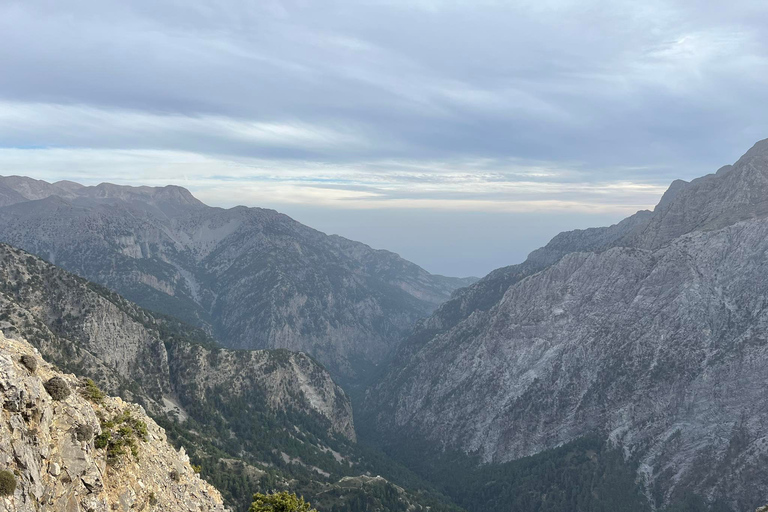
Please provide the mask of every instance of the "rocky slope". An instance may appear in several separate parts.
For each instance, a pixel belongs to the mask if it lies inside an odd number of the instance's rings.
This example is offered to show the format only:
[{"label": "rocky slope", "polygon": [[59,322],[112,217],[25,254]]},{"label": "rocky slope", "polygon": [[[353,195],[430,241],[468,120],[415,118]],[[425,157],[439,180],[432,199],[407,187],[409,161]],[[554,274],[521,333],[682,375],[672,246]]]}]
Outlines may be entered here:
[{"label": "rocky slope", "polygon": [[710,500],[723,499],[737,510],[752,510],[765,501],[768,485],[762,466],[768,461],[768,384],[763,375],[768,362],[768,282],[764,279],[768,268],[768,141],[762,141],[734,165],[688,183],[676,181],[653,212],[640,212],[616,226],[561,234],[521,265],[500,269],[454,297],[419,326],[402,347],[392,369],[369,394],[366,415],[378,434],[393,440],[406,435],[428,440],[438,447],[479,454],[484,462],[505,462],[536,453],[594,433],[606,436],[639,464],[639,476],[653,505],[661,506],[691,492]]},{"label": "rocky slope", "polygon": [[93,378],[108,391],[141,401],[152,412],[161,412],[173,403],[198,404],[214,399],[236,400],[244,396],[275,410],[293,410],[319,414],[332,430],[354,440],[355,435],[350,404],[344,393],[332,380],[326,371],[304,354],[281,351],[231,351],[204,344],[208,340],[203,333],[169,318],[158,317],[115,294],[64,271],[23,251],[0,243],[0,328],[9,334],[29,339],[50,360],[79,374]]},{"label": "rocky slope", "polygon": [[[45,510],[53,512],[155,510],[180,510],[225,511],[220,493],[194,472],[183,450],[177,451],[168,444],[164,430],[145,414],[141,407],[124,402],[119,398],[103,397],[90,401],[80,394],[85,388],[83,382],[71,374],[62,374],[42,359],[35,348],[23,341],[7,339],[0,333],[0,401],[3,405],[0,415],[0,470],[13,473],[16,484],[12,495],[0,497],[0,511],[27,512]],[[56,377],[68,387],[69,395],[57,399],[52,397],[46,384]],[[104,443],[107,433],[115,429],[107,424],[116,418],[121,418],[124,431]],[[127,444],[122,454],[116,453],[115,442],[120,434]],[[129,442],[133,452],[127,449]]]},{"label": "rocky slope", "polygon": [[242,207],[227,209],[206,207],[182,187],[126,187],[104,184],[89,188],[70,182],[48,183],[21,177],[0,177],[0,240],[38,255],[66,269],[108,287],[140,305],[207,327],[222,344],[231,348],[282,348],[307,352],[327,366],[337,376],[353,380],[370,365],[384,361],[394,345],[417,319],[427,315],[456,289],[472,281],[433,275],[393,254],[336,236],[327,236],[274,211]]},{"label": "rocky slope", "polygon": [[184,446],[193,462],[202,468],[202,475],[220,490],[233,510],[247,510],[252,493],[287,488],[340,512],[353,510],[357,499],[375,499],[389,487],[368,486],[352,489],[340,483],[341,478],[382,475],[409,489],[408,500],[417,510],[429,506],[433,512],[456,510],[445,499],[424,488],[423,482],[379,453],[357,445],[350,402],[342,389],[334,383],[327,371],[306,354],[282,350],[233,350],[218,348],[204,332],[173,319],[149,312],[106,289],[71,274],[24,251],[0,243],[0,329],[10,337],[28,339],[49,361],[79,376],[92,378],[105,390],[141,405],[167,432],[170,440],[177,446]]}]

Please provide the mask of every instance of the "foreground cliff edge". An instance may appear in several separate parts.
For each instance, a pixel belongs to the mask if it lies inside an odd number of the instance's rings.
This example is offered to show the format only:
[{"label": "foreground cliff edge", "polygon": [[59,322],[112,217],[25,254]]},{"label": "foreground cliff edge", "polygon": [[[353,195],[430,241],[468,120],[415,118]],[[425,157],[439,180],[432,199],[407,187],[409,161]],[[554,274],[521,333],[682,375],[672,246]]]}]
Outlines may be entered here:
[{"label": "foreground cliff edge", "polygon": [[84,511],[95,512],[136,509],[175,510],[225,511],[220,493],[195,473],[183,448],[178,452],[168,444],[164,430],[148,417],[142,407],[112,397],[102,396],[85,382],[71,374],[62,374],[40,357],[37,350],[25,341],[9,339],[0,334],[0,470],[12,473],[16,480],[12,495],[0,496],[0,511]]}]

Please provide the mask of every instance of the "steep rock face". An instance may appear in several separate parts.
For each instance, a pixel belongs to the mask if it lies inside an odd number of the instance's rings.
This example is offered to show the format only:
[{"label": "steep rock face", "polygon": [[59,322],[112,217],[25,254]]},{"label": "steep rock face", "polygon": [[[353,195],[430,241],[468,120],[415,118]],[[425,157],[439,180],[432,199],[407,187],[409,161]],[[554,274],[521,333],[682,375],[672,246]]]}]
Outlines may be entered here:
[{"label": "steep rock face", "polygon": [[172,381],[179,394],[196,398],[202,401],[214,394],[223,394],[248,400],[252,399],[256,389],[264,398],[266,405],[274,410],[297,408],[296,404],[303,404],[304,409],[314,411],[330,422],[331,430],[353,441],[356,437],[352,416],[352,407],[344,392],[329,378],[327,373],[305,354],[285,350],[251,351],[212,350],[198,345],[180,344],[174,346],[169,355],[172,366],[177,366],[182,369],[173,373]]},{"label": "steep rock face", "polygon": [[20,250],[0,243],[0,328],[10,335],[29,339],[51,360],[82,375],[92,377],[111,392],[142,400],[153,413],[166,409],[166,401],[195,403],[213,400],[234,400],[247,395],[253,403],[277,410],[292,410],[317,413],[328,422],[330,429],[351,439],[355,437],[350,404],[346,396],[322,367],[305,355],[281,351],[232,351],[188,342],[198,340],[207,341],[203,333],[172,320],[158,317],[118,296]]},{"label": "steep rock face", "polygon": [[[177,452],[167,442],[165,432],[145,414],[141,407],[124,402],[120,398],[103,397],[94,403],[81,396],[82,382],[72,375],[61,374],[39,357],[36,350],[26,342],[9,339],[0,334],[0,401],[3,405],[0,415],[0,469],[14,473],[17,488],[12,496],[0,497],[0,510],[18,512],[40,511],[63,512],[89,511],[97,512],[138,510],[148,508],[156,510],[180,510],[225,511],[219,492],[196,475],[183,451]],[[144,437],[135,440],[135,454],[125,453],[114,457],[96,441],[102,432],[103,419],[129,417],[134,424],[146,426]],[[71,391],[66,398],[54,401],[44,384],[54,377],[62,378]],[[34,372],[21,362],[22,355],[37,362]]]},{"label": "steep rock face", "polygon": [[53,184],[21,177],[0,178],[0,240],[32,252],[64,268],[110,288],[141,305],[207,327],[223,345],[233,348],[285,348],[312,354],[338,376],[354,379],[361,368],[384,361],[396,343],[416,320],[427,315],[456,289],[473,281],[433,275],[393,254],[339,237],[325,235],[272,210],[238,207],[227,210],[205,206],[182,187],[124,187],[107,184],[87,188],[70,182]]},{"label": "steep rock face", "polygon": [[755,508],[768,492],[768,480],[759,469],[768,457],[768,389],[763,370],[768,364],[767,306],[768,234],[765,200],[768,195],[768,162],[765,143],[760,143],[733,166],[690,183],[676,182],[653,212],[641,212],[615,227],[561,234],[522,265],[499,270],[457,295],[417,328],[397,356],[395,366],[370,393],[366,413],[383,436],[416,435],[444,447],[479,453],[486,462],[502,462],[533,454],[595,432],[604,434],[640,461],[640,473],[649,495],[661,505],[687,491],[728,501],[739,510]]}]

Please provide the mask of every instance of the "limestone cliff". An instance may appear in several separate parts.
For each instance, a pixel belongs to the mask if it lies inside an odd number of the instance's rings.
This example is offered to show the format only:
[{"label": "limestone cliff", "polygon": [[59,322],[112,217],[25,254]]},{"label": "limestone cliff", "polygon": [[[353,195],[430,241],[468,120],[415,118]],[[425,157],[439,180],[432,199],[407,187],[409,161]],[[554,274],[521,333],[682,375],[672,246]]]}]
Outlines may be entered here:
[{"label": "limestone cliff", "polygon": [[[38,351],[27,342],[9,339],[0,334],[0,449],[0,471],[12,472],[16,483],[14,493],[0,498],[0,511],[98,512],[140,510],[187,511],[225,511],[219,492],[196,474],[183,450],[177,451],[167,443],[165,431],[146,415],[141,407],[118,398],[103,396],[73,375],[61,373],[39,356]],[[51,381],[59,386],[53,389]]]}]

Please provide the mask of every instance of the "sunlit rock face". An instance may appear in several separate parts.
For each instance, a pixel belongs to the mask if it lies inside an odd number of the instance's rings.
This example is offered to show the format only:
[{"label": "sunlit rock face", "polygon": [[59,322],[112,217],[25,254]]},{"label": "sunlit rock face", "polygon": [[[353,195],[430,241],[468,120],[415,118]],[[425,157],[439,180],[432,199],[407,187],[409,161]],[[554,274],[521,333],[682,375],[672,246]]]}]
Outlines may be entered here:
[{"label": "sunlit rock face", "polygon": [[768,493],[768,478],[762,469],[768,457],[768,283],[768,141],[760,142],[735,164],[688,183],[676,181],[653,212],[641,212],[613,227],[563,233],[520,265],[501,269],[458,293],[415,330],[399,352],[392,369],[369,394],[366,414],[384,437],[417,435],[445,447],[479,453],[486,462],[502,462],[529,455],[599,431],[640,461],[639,477],[658,506],[690,490],[709,499],[723,498],[738,510],[754,510]]}]

